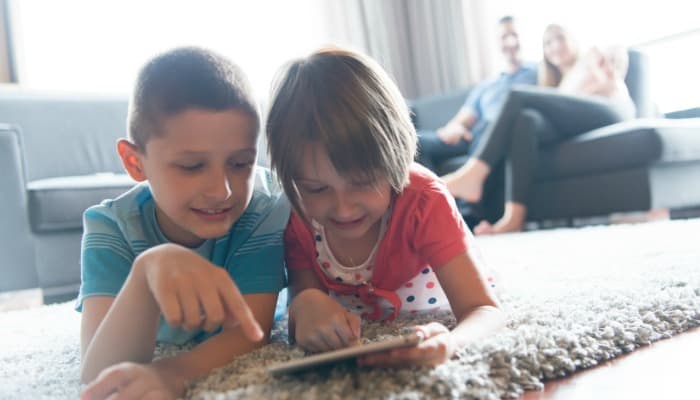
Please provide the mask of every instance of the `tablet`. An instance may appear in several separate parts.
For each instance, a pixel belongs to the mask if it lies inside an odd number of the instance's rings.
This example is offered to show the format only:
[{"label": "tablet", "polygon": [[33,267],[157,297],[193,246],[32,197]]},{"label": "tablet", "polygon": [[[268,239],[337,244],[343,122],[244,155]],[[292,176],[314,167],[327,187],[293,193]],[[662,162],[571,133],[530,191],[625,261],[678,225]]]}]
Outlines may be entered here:
[{"label": "tablet", "polygon": [[366,344],[362,344],[340,349],[317,354],[276,364],[267,368],[268,373],[275,375],[279,375],[297,372],[320,366],[334,363],[359,357],[363,355],[385,351],[397,348],[414,346],[421,342],[423,335],[418,332],[409,334],[376,342]]}]

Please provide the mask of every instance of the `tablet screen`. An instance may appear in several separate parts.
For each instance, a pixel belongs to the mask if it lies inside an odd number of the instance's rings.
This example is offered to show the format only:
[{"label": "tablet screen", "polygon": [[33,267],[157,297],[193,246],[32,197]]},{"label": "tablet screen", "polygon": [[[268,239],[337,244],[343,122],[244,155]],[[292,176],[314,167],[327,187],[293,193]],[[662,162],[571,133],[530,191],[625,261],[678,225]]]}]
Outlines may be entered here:
[{"label": "tablet screen", "polygon": [[415,346],[422,340],[423,335],[419,333],[412,333],[410,334],[376,342],[349,347],[317,354],[276,364],[267,368],[268,372],[273,375],[279,375],[301,371],[328,364],[359,357],[359,356],[372,353],[381,352],[396,348]]}]

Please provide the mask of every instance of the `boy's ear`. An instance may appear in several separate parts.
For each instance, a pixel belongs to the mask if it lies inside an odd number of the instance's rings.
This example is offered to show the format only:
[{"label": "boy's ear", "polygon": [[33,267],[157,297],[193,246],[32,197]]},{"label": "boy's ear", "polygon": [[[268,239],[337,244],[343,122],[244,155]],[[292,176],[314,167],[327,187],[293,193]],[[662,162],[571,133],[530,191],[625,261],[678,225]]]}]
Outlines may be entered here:
[{"label": "boy's ear", "polygon": [[133,179],[138,182],[145,181],[147,178],[143,170],[141,159],[142,154],[138,149],[135,144],[126,139],[118,139],[117,146],[117,151],[124,167],[126,171],[130,176]]}]

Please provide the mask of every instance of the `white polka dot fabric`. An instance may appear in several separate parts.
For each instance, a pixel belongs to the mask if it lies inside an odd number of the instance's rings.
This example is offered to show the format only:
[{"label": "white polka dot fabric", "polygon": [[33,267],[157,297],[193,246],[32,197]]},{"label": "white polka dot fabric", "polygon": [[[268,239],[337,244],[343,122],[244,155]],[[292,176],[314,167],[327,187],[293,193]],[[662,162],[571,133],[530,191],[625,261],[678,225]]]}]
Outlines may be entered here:
[{"label": "white polka dot fabric", "polygon": [[[371,280],[376,251],[386,228],[387,216],[382,219],[380,230],[379,239],[370,253],[369,257],[361,264],[349,267],[341,264],[333,254],[327,243],[325,232],[321,225],[313,221],[314,234],[319,265],[329,279],[352,285],[361,285]],[[421,312],[451,309],[449,303],[442,289],[432,268],[427,266],[412,279],[400,287],[396,292],[401,301],[400,314],[413,314]],[[354,313],[360,314],[372,311],[371,307],[364,304],[357,295],[340,295],[331,290],[330,295],[346,308]],[[393,312],[394,307],[388,300],[380,298],[378,303],[382,310],[383,319],[387,317]]]}]

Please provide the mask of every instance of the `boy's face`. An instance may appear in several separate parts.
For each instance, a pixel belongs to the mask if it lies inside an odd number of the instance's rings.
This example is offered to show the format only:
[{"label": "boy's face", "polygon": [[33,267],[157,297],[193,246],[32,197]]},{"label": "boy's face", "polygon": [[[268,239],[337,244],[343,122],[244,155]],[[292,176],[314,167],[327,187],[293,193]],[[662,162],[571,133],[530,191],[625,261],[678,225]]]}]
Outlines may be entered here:
[{"label": "boy's face", "polygon": [[234,109],[220,112],[200,109],[188,109],[164,120],[162,126],[163,134],[153,137],[147,142],[145,154],[139,153],[143,174],[150,184],[156,206],[156,216],[162,232],[169,240],[190,247],[198,246],[206,239],[220,237],[226,234],[242,214],[248,205],[252,195],[254,180],[253,172],[257,154],[257,133],[254,119],[244,112]]}]

